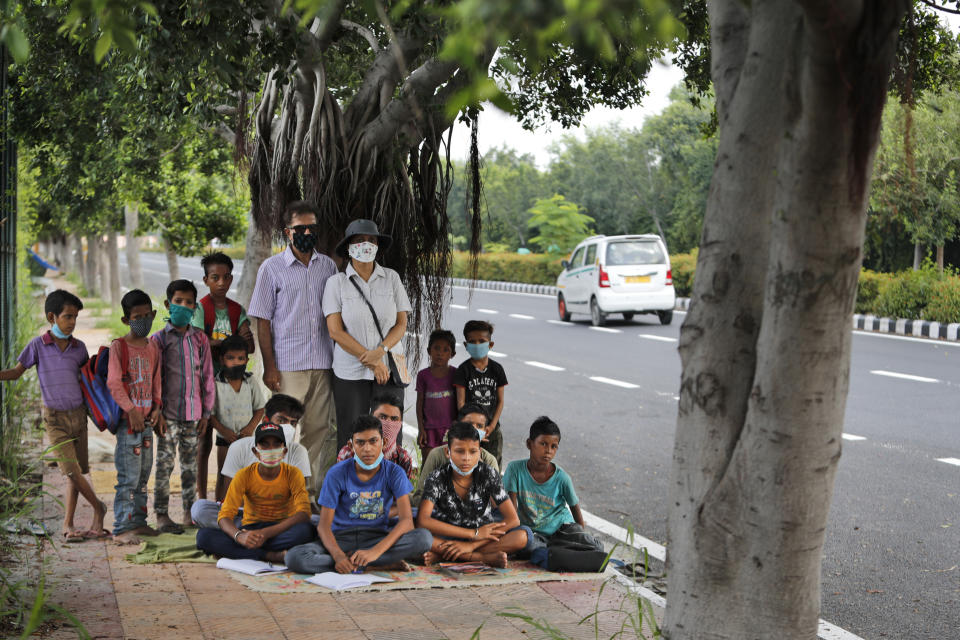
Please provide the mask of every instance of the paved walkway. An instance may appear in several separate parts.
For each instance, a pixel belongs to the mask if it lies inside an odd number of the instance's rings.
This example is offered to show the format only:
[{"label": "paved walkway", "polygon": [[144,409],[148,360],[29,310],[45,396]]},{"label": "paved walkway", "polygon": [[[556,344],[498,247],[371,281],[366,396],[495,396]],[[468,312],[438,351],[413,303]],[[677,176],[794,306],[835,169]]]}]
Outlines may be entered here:
[{"label": "paved walkway", "polygon": [[[636,602],[617,582],[547,582],[501,586],[336,594],[302,593],[276,594],[251,591],[210,564],[182,563],[135,565],[124,560],[136,547],[118,546],[108,541],[89,541],[78,544],[46,544],[43,550],[47,585],[52,600],[75,615],[94,639],[172,639],[183,640],[227,638],[231,640],[270,638],[342,640],[381,639],[468,639],[475,636],[500,640],[552,637],[519,619],[497,615],[506,611],[523,612],[549,624],[569,638],[608,638],[627,626],[625,637],[638,637],[630,615],[637,612]],[[112,436],[90,429],[91,469],[99,495],[108,504],[107,529],[112,525]],[[94,320],[82,312],[75,335],[86,342],[91,354],[109,338],[105,331],[93,329]],[[63,508],[45,496],[43,506],[46,525],[59,537]],[[64,481],[56,469],[44,468],[44,481],[51,496],[63,497]],[[87,526],[93,513],[82,499],[77,512],[77,526]],[[75,629],[63,627],[42,636],[57,639],[77,638]],[[171,517],[180,521],[180,495],[170,495]],[[599,615],[579,625],[582,618],[600,610]],[[643,631],[651,638],[648,624]],[[655,613],[660,622],[662,610]]]}]

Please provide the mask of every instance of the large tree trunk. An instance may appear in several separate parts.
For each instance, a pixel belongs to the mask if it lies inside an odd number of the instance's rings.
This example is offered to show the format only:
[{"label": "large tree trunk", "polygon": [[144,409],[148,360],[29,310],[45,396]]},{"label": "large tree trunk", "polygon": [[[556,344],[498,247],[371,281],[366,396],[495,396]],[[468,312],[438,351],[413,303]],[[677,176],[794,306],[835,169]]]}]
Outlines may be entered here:
[{"label": "large tree trunk", "polygon": [[924,255],[924,247],[918,240],[914,245],[913,270],[916,271],[920,269]]},{"label": "large tree trunk", "polygon": [[126,241],[125,251],[128,271],[131,281],[132,288],[142,289],[144,285],[142,268],[140,258],[136,234],[138,227],[139,203],[127,203],[124,207],[125,235]]},{"label": "large tree trunk", "polygon": [[119,307],[121,296],[121,292],[119,272],[118,239],[116,230],[111,230],[107,236],[107,256],[109,279],[109,289],[106,283],[104,288],[109,290],[111,305],[115,307]]},{"label": "large tree trunk", "polygon": [[84,285],[88,292],[91,296],[98,297],[100,293],[98,282],[99,256],[100,250],[100,241],[98,236],[92,234],[86,236],[87,251],[84,272]]},{"label": "large tree trunk", "polygon": [[68,236],[69,257],[68,261],[71,270],[75,272],[83,281],[84,277],[84,260],[82,238],[78,233],[73,233]]},{"label": "large tree trunk", "polygon": [[249,306],[256,280],[258,270],[263,261],[271,254],[272,244],[270,236],[261,232],[254,221],[251,215],[248,211],[248,230],[246,235],[244,263],[243,270],[237,288],[237,294],[238,302],[245,306]]},{"label": "large tree trunk", "polygon": [[168,265],[169,277],[171,281],[180,279],[179,266],[176,252],[171,241],[166,234],[163,234],[164,249]]},{"label": "large tree trunk", "polygon": [[108,243],[104,236],[98,237],[99,245],[99,290],[101,298],[113,306],[114,302],[111,297],[109,274],[109,254]]},{"label": "large tree trunk", "polygon": [[817,634],[821,554],[841,439],[849,370],[850,328],[866,220],[866,192],[899,22],[906,7],[905,1],[882,3],[715,0],[711,5],[712,59],[720,132],[718,154],[700,246],[693,302],[681,332],[680,351],[683,368],[671,484],[668,559],[669,589],[664,633],[671,639],[814,639]]}]

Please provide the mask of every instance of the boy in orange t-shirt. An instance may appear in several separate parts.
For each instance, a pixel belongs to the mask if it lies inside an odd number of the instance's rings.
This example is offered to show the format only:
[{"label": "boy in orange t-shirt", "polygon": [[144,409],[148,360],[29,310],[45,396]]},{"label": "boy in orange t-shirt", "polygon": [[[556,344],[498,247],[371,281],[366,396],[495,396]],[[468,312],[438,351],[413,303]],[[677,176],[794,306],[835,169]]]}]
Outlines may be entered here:
[{"label": "boy in orange t-shirt", "polygon": [[[218,516],[219,530],[203,528],[197,532],[197,548],[207,553],[225,558],[264,560],[281,564],[288,549],[311,541],[315,534],[310,518],[309,500],[302,471],[282,461],[286,451],[284,432],[279,425],[267,422],[258,426],[254,435],[254,452],[259,462],[242,469],[233,478]],[[234,519],[242,506],[244,513],[241,528],[236,528]]]}]

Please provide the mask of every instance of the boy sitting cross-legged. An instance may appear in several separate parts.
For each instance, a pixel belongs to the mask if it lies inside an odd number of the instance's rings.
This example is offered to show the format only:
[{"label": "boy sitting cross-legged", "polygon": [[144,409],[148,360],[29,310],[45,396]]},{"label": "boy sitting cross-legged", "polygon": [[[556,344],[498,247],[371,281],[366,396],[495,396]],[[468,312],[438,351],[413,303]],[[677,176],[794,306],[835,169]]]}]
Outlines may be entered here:
[{"label": "boy sitting cross-legged", "polygon": [[[219,529],[201,528],[197,534],[197,547],[209,554],[236,559],[251,559],[282,563],[288,549],[313,539],[313,529],[310,523],[309,500],[303,475],[297,468],[281,462],[286,451],[284,434],[280,425],[264,423],[257,427],[254,438],[256,444],[255,452],[259,462],[242,469],[232,481],[219,514]],[[242,506],[244,512],[242,526],[238,528],[233,520]]]},{"label": "boy sitting cross-legged", "polygon": [[[419,557],[431,548],[432,538],[429,531],[414,528],[409,497],[412,485],[399,465],[383,459],[382,422],[374,416],[364,415],[357,418],[352,427],[352,441],[354,457],[337,463],[327,473],[318,500],[321,507],[320,522],[317,528],[320,540],[291,549],[285,558],[288,568],[299,573],[312,574],[335,570],[340,573],[350,573],[371,566],[386,566],[398,563],[405,559]],[[399,520],[393,528],[388,528],[389,511],[396,500]]]},{"label": "boy sitting cross-legged", "polygon": [[[504,490],[498,473],[480,461],[480,436],[474,425],[464,422],[455,422],[447,434],[451,463],[433,472],[427,481],[418,512],[418,524],[435,535],[431,550],[424,555],[425,564],[432,564],[440,559],[482,562],[493,566],[506,567],[507,554],[524,549],[532,535],[531,531],[520,523],[513,504]],[[492,506],[496,506],[503,518],[501,522],[495,521]]]},{"label": "boy sitting cross-legged", "polygon": [[583,518],[570,476],[558,465],[552,461],[558,450],[560,442],[560,430],[556,423],[546,416],[541,416],[532,423],[526,445],[530,453],[529,459],[509,462],[504,473],[504,484],[523,524],[529,526],[534,531],[534,539],[527,547],[527,551],[562,541],[573,542],[590,547],[599,552],[603,551],[602,543],[586,532]]}]

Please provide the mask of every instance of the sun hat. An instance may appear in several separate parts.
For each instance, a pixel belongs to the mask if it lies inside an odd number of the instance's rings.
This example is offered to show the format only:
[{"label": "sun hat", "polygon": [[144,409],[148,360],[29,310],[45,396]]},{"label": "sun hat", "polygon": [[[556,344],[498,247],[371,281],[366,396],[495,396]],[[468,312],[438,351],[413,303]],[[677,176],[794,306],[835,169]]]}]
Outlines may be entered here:
[{"label": "sun hat", "polygon": [[372,235],[377,236],[379,250],[383,250],[390,246],[392,239],[389,235],[381,234],[375,222],[369,219],[364,219],[360,218],[350,222],[345,231],[343,238],[334,249],[335,253],[340,256],[346,258],[347,254],[347,249],[350,238],[357,235]]}]

